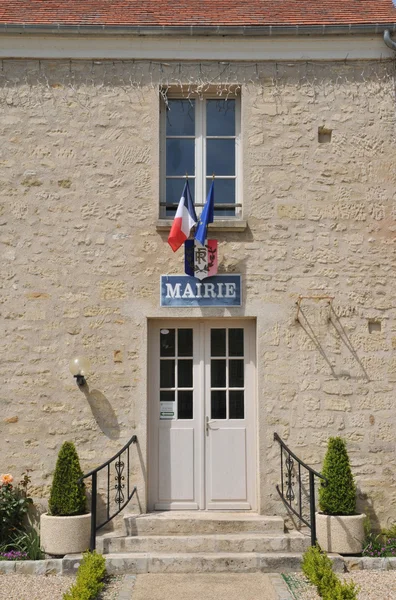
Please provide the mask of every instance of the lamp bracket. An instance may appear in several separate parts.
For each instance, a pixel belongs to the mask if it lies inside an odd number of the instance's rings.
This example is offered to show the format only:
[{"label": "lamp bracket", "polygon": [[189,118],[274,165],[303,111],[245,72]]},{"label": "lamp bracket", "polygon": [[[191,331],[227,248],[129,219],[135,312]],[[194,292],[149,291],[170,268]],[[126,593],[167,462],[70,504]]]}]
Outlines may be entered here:
[{"label": "lamp bracket", "polygon": [[84,387],[82,386],[86,385],[86,380],[84,376],[79,374],[74,376],[76,380],[77,384],[80,387]]}]

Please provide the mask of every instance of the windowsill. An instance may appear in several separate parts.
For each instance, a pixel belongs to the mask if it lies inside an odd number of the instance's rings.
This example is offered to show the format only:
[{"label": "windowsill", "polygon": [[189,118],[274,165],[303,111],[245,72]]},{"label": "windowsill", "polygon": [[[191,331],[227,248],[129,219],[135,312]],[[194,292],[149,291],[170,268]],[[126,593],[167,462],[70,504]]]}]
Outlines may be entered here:
[{"label": "windowsill", "polygon": [[[235,218],[236,219],[219,219],[214,221],[214,223],[209,224],[208,230],[211,231],[219,230],[224,231],[228,231],[241,232],[246,230],[247,226],[247,221]],[[173,223],[173,219],[159,219],[156,224],[156,231],[165,231],[170,230]]]}]

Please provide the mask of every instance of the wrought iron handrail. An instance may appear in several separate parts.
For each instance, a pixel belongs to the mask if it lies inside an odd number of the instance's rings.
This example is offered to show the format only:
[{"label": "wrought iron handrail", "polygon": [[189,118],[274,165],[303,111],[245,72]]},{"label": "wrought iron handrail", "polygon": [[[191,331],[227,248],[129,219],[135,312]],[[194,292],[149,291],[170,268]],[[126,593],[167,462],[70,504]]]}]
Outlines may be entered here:
[{"label": "wrought iron handrail", "polygon": [[[311,545],[315,545],[316,541],[315,493],[315,477],[322,479],[322,485],[327,485],[327,479],[320,473],[305,463],[293,452],[286,445],[276,432],[273,439],[280,444],[281,450],[281,488],[276,484],[276,488],[282,500],[289,510],[301,520],[311,531]],[[309,519],[303,516],[303,502],[302,493],[303,489],[301,477],[301,468],[305,469],[309,475],[309,487],[308,491],[309,505]],[[295,499],[296,495],[293,488],[295,484],[294,479],[297,474],[298,493],[297,511],[292,504]],[[298,469],[297,473],[295,471],[295,461],[298,465]],[[284,453],[286,457],[284,460]],[[284,470],[285,465],[286,474]]]},{"label": "wrought iron handrail", "polygon": [[[91,526],[90,549],[95,551],[96,543],[96,532],[110,521],[122,511],[129,502],[137,490],[136,486],[130,488],[130,445],[137,443],[137,436],[133,435],[127,443],[111,458],[98,467],[85,474],[80,480],[81,481],[91,476],[92,485],[91,508]],[[107,468],[106,481],[107,481],[106,512],[106,516],[105,520],[98,524],[97,521],[97,477],[99,472]],[[115,483],[114,488],[116,491],[114,502],[117,508],[115,512],[110,513],[110,490],[111,468],[112,463],[114,463],[115,477]],[[126,452],[126,474],[124,474],[125,466],[125,459],[121,456]],[[125,491],[125,476],[127,486]]]}]

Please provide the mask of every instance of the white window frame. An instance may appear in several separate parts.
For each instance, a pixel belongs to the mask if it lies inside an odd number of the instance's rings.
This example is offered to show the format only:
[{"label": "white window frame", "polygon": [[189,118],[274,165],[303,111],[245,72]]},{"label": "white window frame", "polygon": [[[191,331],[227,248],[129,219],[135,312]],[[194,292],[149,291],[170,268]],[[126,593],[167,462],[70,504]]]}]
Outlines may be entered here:
[{"label": "white window frame", "polygon": [[[203,206],[196,206],[196,212],[199,217],[206,199],[206,179],[210,178],[209,174],[205,176],[206,154],[206,99],[222,99],[221,96],[209,92],[201,96],[197,94],[188,96],[195,101],[195,177],[189,174],[189,178],[195,180],[195,202]],[[241,96],[238,94],[229,98],[235,100],[235,136],[229,136],[235,138],[235,176],[219,177],[219,179],[235,179],[235,215],[224,216],[215,216],[215,221],[242,219],[242,163],[241,140]],[[161,94],[160,103],[160,208],[159,215],[160,219],[171,219],[166,213],[166,208],[164,204],[166,200],[166,104]],[[168,99],[188,99],[181,93],[173,92],[168,90],[167,95]],[[227,136],[218,136],[221,139],[227,139]],[[209,136],[212,140],[217,136]],[[178,202],[179,198],[174,201]]]}]

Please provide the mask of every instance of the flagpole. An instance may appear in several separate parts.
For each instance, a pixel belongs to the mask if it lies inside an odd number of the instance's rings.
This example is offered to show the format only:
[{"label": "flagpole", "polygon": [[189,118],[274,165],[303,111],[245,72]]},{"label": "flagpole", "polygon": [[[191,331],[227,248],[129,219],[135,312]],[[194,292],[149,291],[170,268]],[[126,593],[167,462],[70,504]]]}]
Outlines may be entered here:
[{"label": "flagpole", "polygon": [[[194,235],[195,233],[195,232],[197,224],[195,224],[192,228],[190,232],[190,234],[188,239],[190,239],[191,235],[191,233],[192,231]],[[185,178],[188,183],[188,177],[189,179],[188,173],[186,170],[185,174]]]}]

